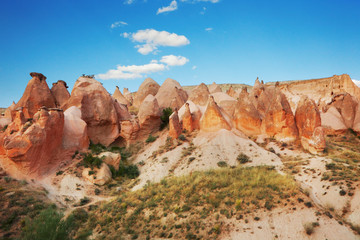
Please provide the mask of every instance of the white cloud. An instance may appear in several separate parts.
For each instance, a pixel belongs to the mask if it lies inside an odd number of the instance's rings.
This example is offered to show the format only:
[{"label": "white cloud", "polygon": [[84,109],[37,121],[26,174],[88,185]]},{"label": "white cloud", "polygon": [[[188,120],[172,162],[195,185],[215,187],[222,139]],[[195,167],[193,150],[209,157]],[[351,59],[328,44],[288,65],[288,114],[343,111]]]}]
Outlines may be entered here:
[{"label": "white cloud", "polygon": [[124,4],[128,4],[129,5],[133,3],[135,1],[133,0],[125,0],[124,3]]},{"label": "white cloud", "polygon": [[138,52],[144,55],[146,55],[158,49],[159,46],[166,46],[177,47],[187,45],[191,42],[183,35],[178,35],[174,33],[170,33],[166,31],[159,31],[152,29],[146,29],[144,30],[140,30],[135,33],[128,34],[123,33],[122,36],[130,39],[135,42],[142,43],[145,43],[134,46],[138,48]]},{"label": "white cloud", "polygon": [[198,69],[197,68],[197,66],[195,64],[192,68],[192,70]]},{"label": "white cloud", "polygon": [[203,7],[202,11],[199,13],[202,15],[204,15],[206,11],[207,8],[205,7]]},{"label": "white cloud", "polygon": [[111,28],[113,28],[111,29],[123,26],[128,25],[126,22],[122,21],[116,21],[118,22],[113,22],[115,23],[111,24]]},{"label": "white cloud", "polygon": [[176,0],[173,0],[170,4],[169,6],[163,7],[158,9],[157,14],[157,15],[162,13],[174,11],[178,9],[177,3]]},{"label": "white cloud", "polygon": [[356,86],[357,85],[359,88],[360,86],[360,80],[358,80],[352,79],[352,80]]},{"label": "white cloud", "polygon": [[213,30],[213,28],[209,28],[211,27],[207,28],[204,30],[209,32]]},{"label": "white cloud", "polygon": [[187,63],[190,60],[182,56],[167,55],[161,58],[160,63],[156,60],[151,60],[150,63],[142,65],[129,65],[127,66],[123,65],[119,65],[114,69],[109,69],[106,73],[102,74],[96,74],[96,78],[104,80],[117,79],[128,79],[143,78],[147,74],[158,72],[162,72],[162,71],[167,70],[172,66],[181,66]]},{"label": "white cloud", "polygon": [[165,66],[166,65],[157,63],[157,61],[152,61],[148,64],[142,65],[134,65],[124,66],[120,65],[115,69],[110,69],[107,73],[103,74],[99,74],[95,77],[103,80],[116,79],[130,79],[139,78],[143,77],[143,74],[145,74],[162,71],[165,70]]},{"label": "white cloud", "polygon": [[221,1],[219,0],[180,0],[183,2],[197,3],[198,2],[206,2],[217,3]]},{"label": "white cloud", "polygon": [[180,66],[184,65],[190,60],[185,57],[181,56],[170,55],[166,55],[168,56],[163,56],[160,62],[167,64],[169,66]]}]

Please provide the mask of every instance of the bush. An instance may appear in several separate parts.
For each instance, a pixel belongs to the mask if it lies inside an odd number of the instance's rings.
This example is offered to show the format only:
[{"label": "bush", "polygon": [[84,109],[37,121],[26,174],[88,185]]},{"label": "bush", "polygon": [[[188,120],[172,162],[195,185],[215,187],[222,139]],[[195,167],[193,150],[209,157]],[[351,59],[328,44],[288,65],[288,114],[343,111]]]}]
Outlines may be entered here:
[{"label": "bush", "polygon": [[240,153],[237,157],[237,162],[238,160],[240,164],[244,164],[248,162],[249,162],[250,158],[246,155],[242,153]]},{"label": "bush", "polygon": [[160,130],[164,129],[168,124],[169,123],[169,119],[170,115],[174,112],[173,111],[170,107],[163,109],[163,115],[161,116],[161,120],[162,122],[160,128]]},{"label": "bush", "polygon": [[150,134],[146,140],[146,143],[154,142],[157,138],[158,137],[153,136]]},{"label": "bush", "polygon": [[185,141],[186,139],[186,137],[185,136],[181,134],[181,135],[178,136],[178,139],[182,141]]},{"label": "bush", "polygon": [[309,223],[305,223],[303,226],[307,235],[312,235],[310,234],[314,233],[314,228],[319,226],[320,224],[317,222],[311,222]]},{"label": "bush", "polygon": [[227,163],[224,161],[220,161],[216,164],[220,167],[227,167]]},{"label": "bush", "polygon": [[102,152],[106,150],[106,147],[103,145],[99,143],[98,144],[94,144],[90,141],[89,149],[90,149],[92,153],[96,155],[101,153]]},{"label": "bush", "polygon": [[[120,162],[119,169],[118,171],[115,171],[115,169],[111,169],[113,174],[113,177],[122,176],[120,177],[125,177],[125,176],[131,179],[134,179],[140,175],[140,172],[137,166],[135,165],[130,165],[126,166],[123,162]],[[113,172],[114,171],[116,172]]]},{"label": "bush", "polygon": [[103,161],[98,157],[94,157],[91,153],[87,153],[86,155],[85,153],[82,161],[82,165],[86,168],[93,168],[95,167],[100,168],[101,165]]},{"label": "bush", "polygon": [[41,212],[37,217],[32,220],[28,217],[25,221],[25,227],[23,228],[22,237],[23,240],[64,240],[71,239],[69,235],[73,228],[73,224],[74,220],[73,216],[68,217],[66,220],[62,220],[64,214],[57,212],[56,207],[49,207]]}]

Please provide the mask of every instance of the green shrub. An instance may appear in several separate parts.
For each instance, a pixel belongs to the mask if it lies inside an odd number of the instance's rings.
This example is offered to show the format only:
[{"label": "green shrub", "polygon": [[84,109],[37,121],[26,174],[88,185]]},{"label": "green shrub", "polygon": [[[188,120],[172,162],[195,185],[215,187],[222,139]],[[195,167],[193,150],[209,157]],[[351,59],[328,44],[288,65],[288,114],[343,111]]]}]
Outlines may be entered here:
[{"label": "green shrub", "polygon": [[64,214],[57,212],[56,207],[49,207],[41,212],[37,217],[33,219],[27,218],[25,221],[25,227],[23,228],[22,237],[23,240],[64,240],[71,239],[69,235],[73,228],[74,216],[69,216],[66,220],[62,220]]},{"label": "green shrub", "polygon": [[5,125],[1,130],[2,132],[6,131],[6,130],[8,126],[9,125]]},{"label": "green shrub", "polygon": [[154,142],[157,138],[158,137],[153,136],[150,134],[146,140],[146,143]]},{"label": "green shrub", "polygon": [[110,167],[111,172],[112,170],[113,177],[122,176],[120,177],[125,177],[125,176],[131,179],[134,179],[140,175],[140,172],[137,166],[135,165],[126,165],[122,162],[121,161],[119,165],[119,169],[117,172],[112,166],[112,168]]},{"label": "green shrub", "polygon": [[103,145],[99,143],[98,144],[94,144],[90,141],[89,149],[90,149],[92,153],[96,155],[101,153],[102,152],[106,150],[106,147]]},{"label": "green shrub", "polygon": [[95,157],[90,153],[86,153],[88,154],[84,154],[82,162],[82,165],[87,168],[93,168],[95,167],[100,168],[100,167],[102,163],[103,162],[101,158],[97,157]]},{"label": "green shrub", "polygon": [[227,163],[224,161],[219,161],[218,163],[217,161],[217,165],[220,167],[227,167]]},{"label": "green shrub", "polygon": [[173,111],[170,107],[163,109],[163,113],[161,117],[161,120],[162,122],[160,126],[160,130],[164,129],[168,124],[169,123],[169,119],[170,115],[174,112]]},{"label": "green shrub", "polygon": [[240,153],[237,157],[237,162],[238,160],[240,164],[244,164],[248,162],[249,162],[250,158],[246,155],[242,153]]},{"label": "green shrub", "polygon": [[186,137],[185,136],[181,134],[182,135],[179,135],[178,139],[182,141],[185,141],[186,139]]}]

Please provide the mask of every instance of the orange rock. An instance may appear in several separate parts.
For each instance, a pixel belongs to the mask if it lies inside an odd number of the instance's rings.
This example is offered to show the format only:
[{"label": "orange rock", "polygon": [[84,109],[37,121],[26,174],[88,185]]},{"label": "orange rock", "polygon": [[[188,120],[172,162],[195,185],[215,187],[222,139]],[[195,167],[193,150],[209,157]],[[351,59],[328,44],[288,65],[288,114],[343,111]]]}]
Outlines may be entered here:
[{"label": "orange rock", "polygon": [[53,83],[51,90],[52,95],[54,96],[57,107],[61,107],[70,97],[70,95],[67,89],[68,87],[65,81],[61,80],[59,80],[55,83]]},{"label": "orange rock", "polygon": [[118,86],[117,85],[113,95],[112,96],[113,98],[117,100],[118,103],[125,105],[129,107],[131,105],[130,103],[123,95],[120,91]]},{"label": "orange rock", "polygon": [[33,78],[29,82],[25,90],[23,95],[19,101],[16,105],[15,109],[22,107],[24,114],[26,118],[31,118],[36,113],[39,108],[43,106],[51,108],[56,108],[55,100],[46,82],[46,77],[40,73],[35,73],[33,72],[29,75]]},{"label": "orange rock", "polygon": [[89,139],[87,133],[87,126],[86,122],[81,119],[81,111],[78,107],[73,106],[69,108],[64,112],[64,125],[63,142],[63,146],[65,149],[84,150],[88,148],[89,144]]},{"label": "orange rock", "polygon": [[115,105],[115,109],[117,113],[118,119],[119,121],[130,120],[132,118],[129,112],[128,113],[128,109],[126,105],[121,104],[116,101],[118,100],[115,100],[114,107]]},{"label": "orange rock", "polygon": [[120,136],[126,141],[127,145],[131,144],[133,142],[137,139],[138,133],[140,129],[140,127],[137,121],[133,119],[129,120],[127,120],[121,121],[121,129]]},{"label": "orange rock", "polygon": [[188,99],[194,103],[201,106],[206,106],[210,93],[208,87],[203,83],[201,83],[201,84],[194,88],[191,92]]},{"label": "orange rock", "polygon": [[317,127],[321,126],[321,122],[320,113],[318,108],[314,101],[314,100],[309,99],[306,95],[305,97],[304,95],[298,104],[295,114],[295,118],[296,124],[297,127],[299,132],[299,136],[302,137],[310,139],[312,136],[314,131]]},{"label": "orange rock", "polygon": [[237,99],[239,96],[239,94],[234,90],[232,86],[229,86],[231,87],[227,90],[226,94],[227,94],[235,99]]},{"label": "orange rock", "polygon": [[14,101],[5,111],[4,117],[9,118],[12,120],[14,119],[15,111],[16,113],[15,109],[16,111],[16,105]]},{"label": "orange rock", "polygon": [[161,113],[157,100],[153,95],[149,94],[144,100],[140,106],[138,115],[140,130],[138,136],[140,139],[147,138],[149,134],[151,134],[159,130],[159,128],[161,124],[161,118],[160,120]]},{"label": "orange rock", "polygon": [[173,138],[174,139],[179,138],[177,137],[181,134],[182,130],[179,119],[178,114],[178,112],[176,108],[175,111],[170,115],[169,120],[169,136]]},{"label": "orange rock", "polygon": [[186,91],[184,91],[178,82],[172,79],[168,78],[164,82],[159,89],[159,90],[155,96],[158,102],[160,109],[162,109],[170,107],[173,109],[177,108],[178,109],[186,102],[188,97]]},{"label": "orange rock", "polygon": [[49,169],[47,166],[54,164],[52,160],[56,153],[62,146],[62,142],[64,122],[64,115],[61,109],[56,109],[48,111],[46,108],[41,108],[35,115],[34,113],[33,123],[29,122],[25,123],[22,128],[18,132],[8,135],[4,140],[4,149],[5,147],[7,157],[17,164],[22,171],[27,174],[36,173],[41,174]]},{"label": "orange rock", "polygon": [[221,129],[225,129],[230,130],[231,128],[230,124],[227,122],[219,107],[214,100],[213,96],[210,96],[206,109],[203,115],[200,120],[200,130],[209,132],[213,132],[217,131]]},{"label": "orange rock", "polygon": [[237,100],[223,92],[217,92],[211,94],[214,98],[215,102],[225,111],[228,116],[233,116],[235,109],[236,103],[237,105]]},{"label": "orange rock", "polygon": [[234,115],[233,117],[236,128],[241,131],[247,135],[253,136],[254,135],[260,135],[261,133],[261,117],[259,113],[251,101],[247,92],[246,87],[240,94],[236,105]]},{"label": "orange rock", "polygon": [[133,104],[133,98],[132,93],[127,89],[129,88],[123,88],[123,93],[124,97],[128,100],[131,105]]},{"label": "orange rock", "polygon": [[301,139],[301,143],[303,147],[311,153],[314,154],[318,154],[323,152],[326,147],[325,135],[324,130],[322,127],[316,127],[314,130],[313,134],[310,139],[302,137]]},{"label": "orange rock", "polygon": [[214,82],[209,86],[209,91],[211,94],[214,93],[218,92],[222,92],[221,88]]},{"label": "orange rock", "polygon": [[75,106],[81,109],[82,118],[87,124],[88,136],[93,143],[100,143],[107,146],[111,144],[120,134],[118,114],[116,110],[114,100],[102,85],[102,84],[94,79],[86,77],[80,77],[75,83],[72,91],[71,96],[67,102],[63,107],[65,110],[71,106]]},{"label": "orange rock", "polygon": [[150,78],[146,78],[139,88],[135,95],[133,102],[133,105],[137,108],[139,108],[144,99],[150,94],[154,96],[157,94],[160,87],[158,83],[157,82]]},{"label": "orange rock", "polygon": [[[276,87],[268,90],[267,98],[270,103],[262,122],[262,131],[270,137],[275,137],[275,139],[279,141],[283,141],[287,142],[296,140],[298,136],[298,131],[295,122],[294,116],[291,109],[289,102],[287,100],[285,95],[281,93],[280,88]],[[264,93],[264,90],[260,96]],[[264,104],[265,107],[267,104]]]},{"label": "orange rock", "polygon": [[182,128],[188,131],[188,132],[192,132],[194,129],[195,128],[194,123],[193,117],[190,110],[189,103],[185,103],[185,111],[182,117]]}]

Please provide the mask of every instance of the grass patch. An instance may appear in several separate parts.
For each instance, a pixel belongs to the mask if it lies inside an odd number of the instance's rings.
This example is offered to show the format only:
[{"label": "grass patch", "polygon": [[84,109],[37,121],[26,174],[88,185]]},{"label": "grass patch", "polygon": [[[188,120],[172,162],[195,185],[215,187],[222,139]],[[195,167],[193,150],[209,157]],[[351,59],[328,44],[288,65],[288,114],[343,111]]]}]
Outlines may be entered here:
[{"label": "grass patch", "polygon": [[[176,239],[186,239],[187,233],[193,232],[199,238],[215,238],[222,230],[220,215],[229,218],[239,214],[243,214],[262,208],[271,208],[283,203],[295,202],[295,196],[299,193],[298,188],[292,178],[280,175],[272,167],[260,166],[262,167],[238,168],[225,168],[203,172],[195,172],[187,176],[167,178],[156,184],[149,183],[142,189],[137,191],[124,193],[112,202],[102,204],[98,209],[92,211],[90,218],[94,218],[101,227],[100,232],[108,238],[115,238],[116,234],[126,233],[141,239],[148,237],[153,238],[160,238],[164,231],[162,223],[166,222],[166,235],[172,234]],[[90,225],[84,227],[90,229]]]}]

